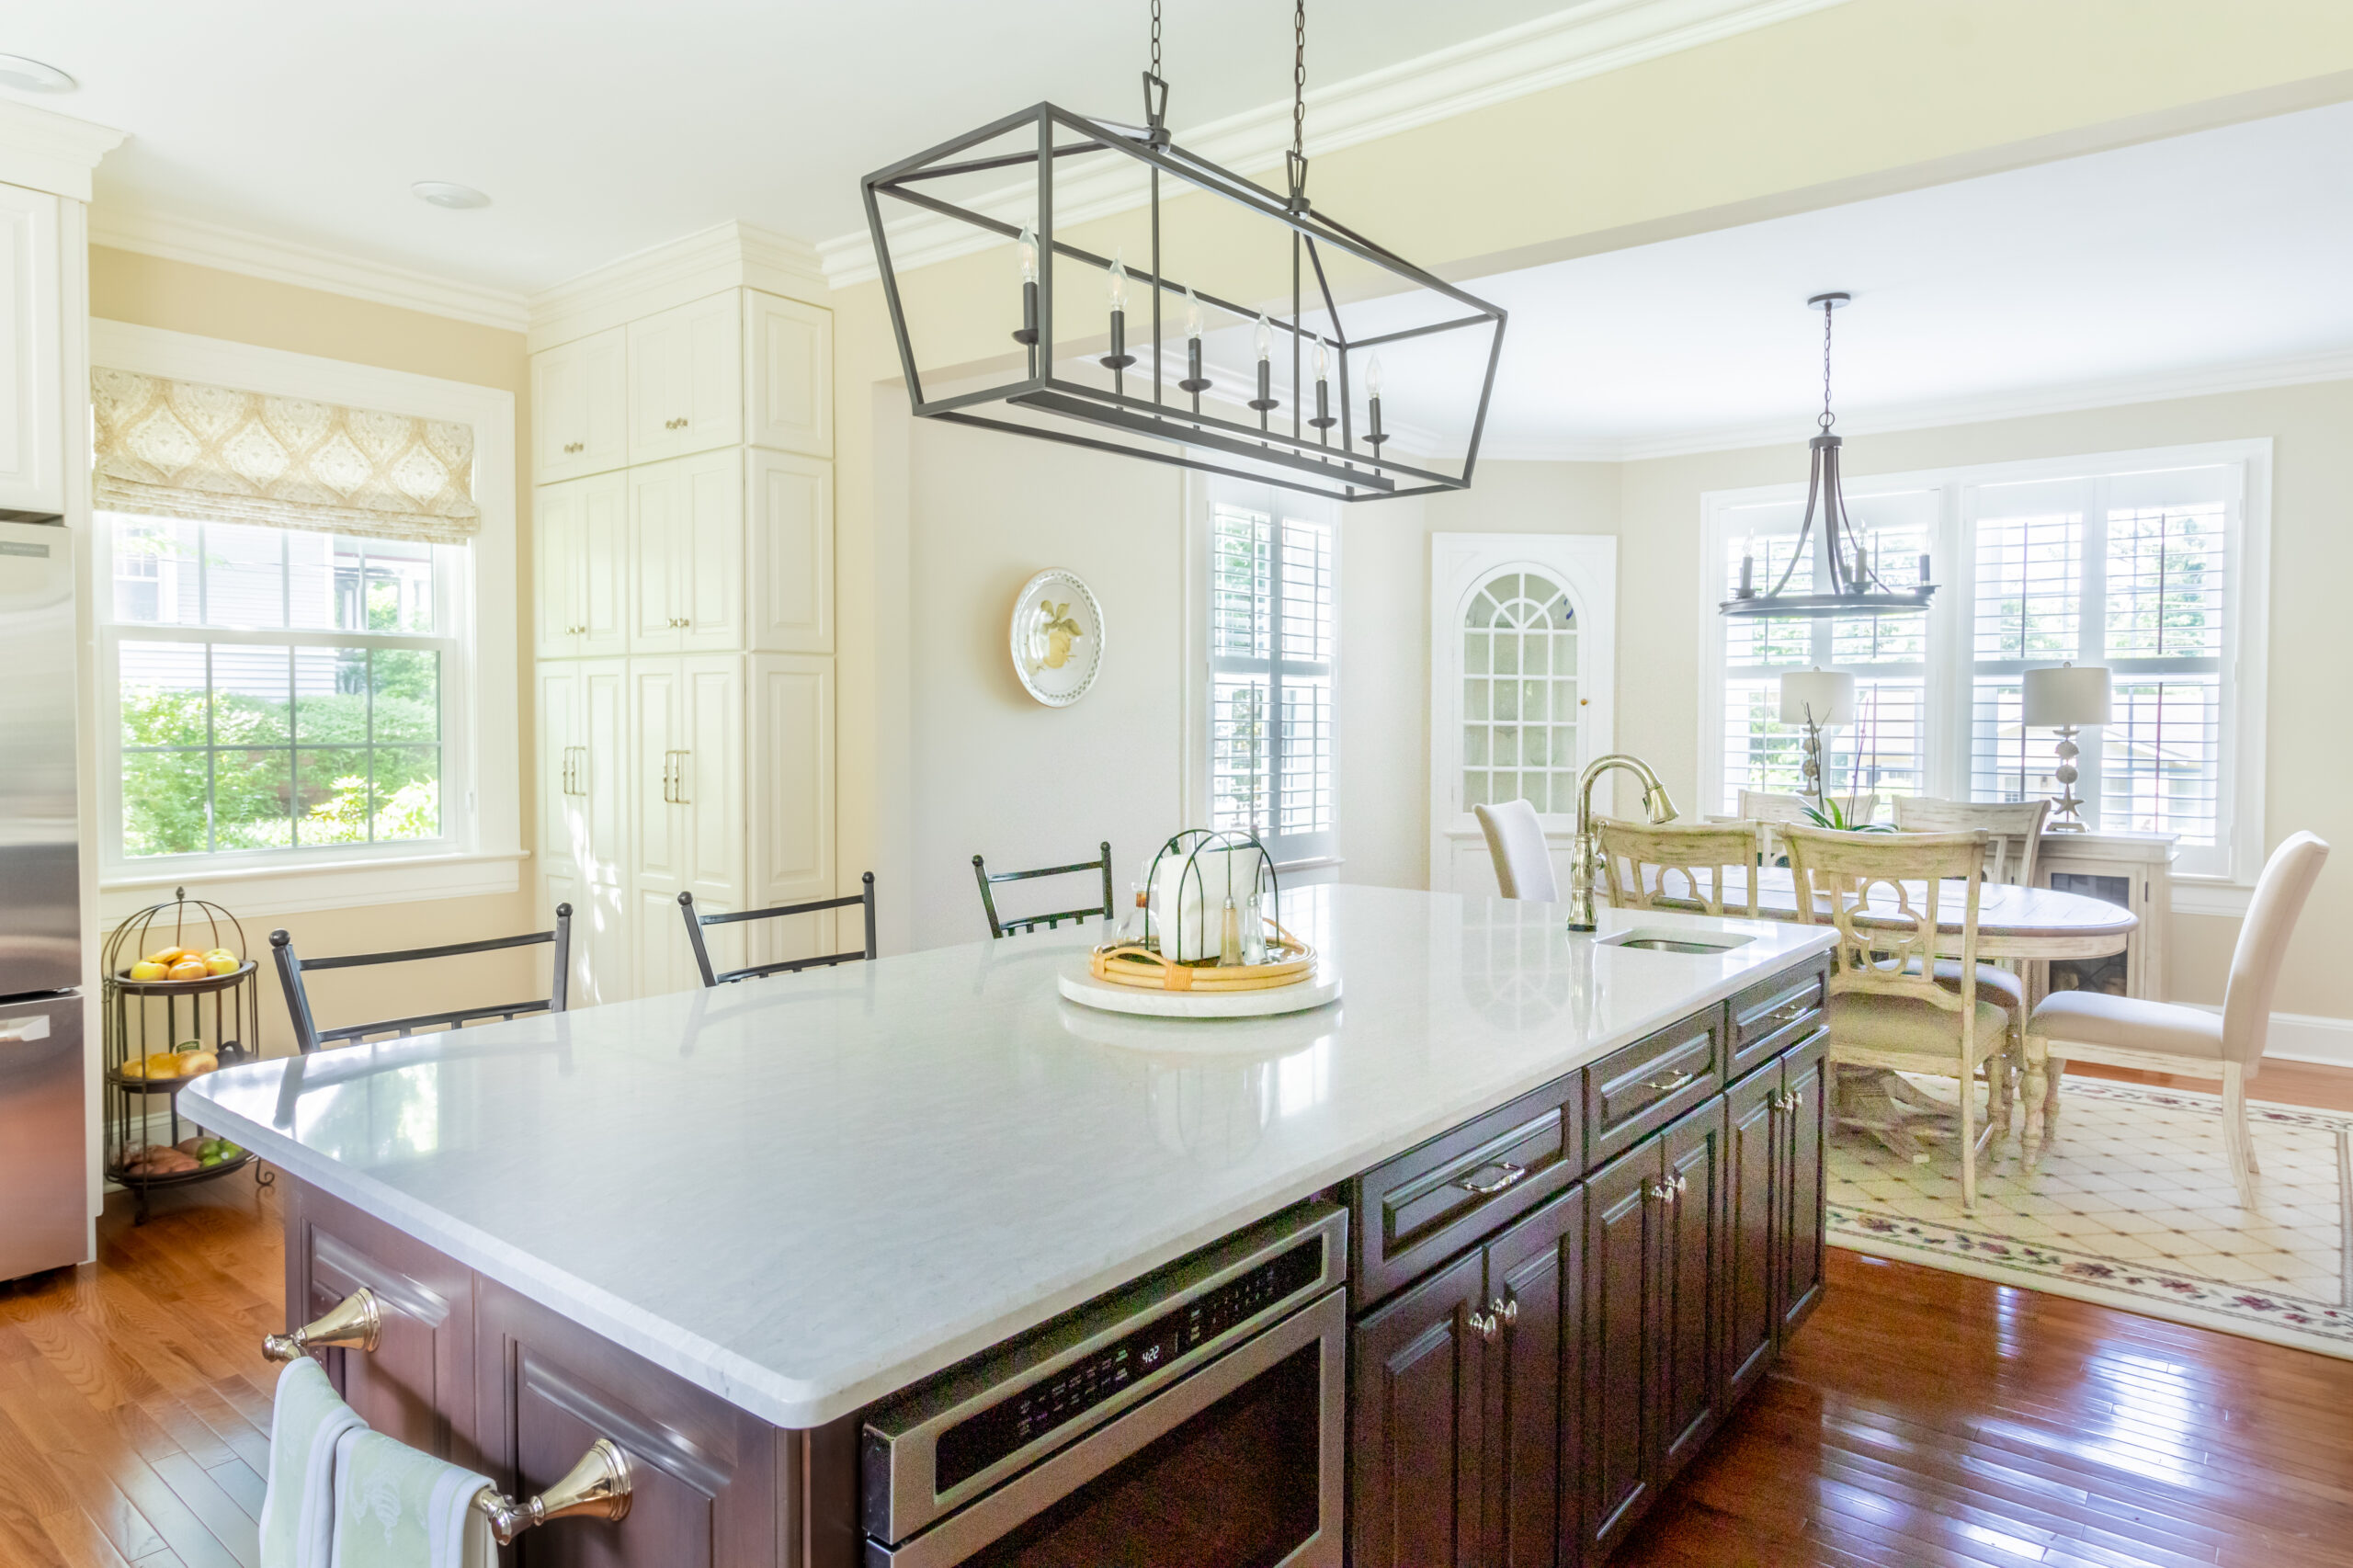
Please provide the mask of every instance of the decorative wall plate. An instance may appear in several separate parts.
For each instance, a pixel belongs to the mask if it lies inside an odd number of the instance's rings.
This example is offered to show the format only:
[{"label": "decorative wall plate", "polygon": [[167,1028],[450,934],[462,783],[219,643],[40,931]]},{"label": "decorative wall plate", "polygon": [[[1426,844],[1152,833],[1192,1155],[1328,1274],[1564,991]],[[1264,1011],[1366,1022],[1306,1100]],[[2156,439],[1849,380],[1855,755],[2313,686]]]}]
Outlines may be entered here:
[{"label": "decorative wall plate", "polygon": [[1033,699],[1052,708],[1074,704],[1091,687],[1101,667],[1105,631],[1099,605],[1086,585],[1072,572],[1051,568],[1030,578],[1017,596],[1010,622],[1010,652],[1018,680]]}]

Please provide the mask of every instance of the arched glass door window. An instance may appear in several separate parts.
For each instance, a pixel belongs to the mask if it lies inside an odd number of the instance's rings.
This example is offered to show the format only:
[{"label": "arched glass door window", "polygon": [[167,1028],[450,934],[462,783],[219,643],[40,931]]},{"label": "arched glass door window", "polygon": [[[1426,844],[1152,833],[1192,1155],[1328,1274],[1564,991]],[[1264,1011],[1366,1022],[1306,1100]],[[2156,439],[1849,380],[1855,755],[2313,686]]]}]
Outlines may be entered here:
[{"label": "arched glass door window", "polygon": [[1461,809],[1525,798],[1541,813],[1572,813],[1578,767],[1578,623],[1574,605],[1561,585],[1538,572],[1512,571],[1495,575],[1471,595],[1460,625],[1461,681]]}]

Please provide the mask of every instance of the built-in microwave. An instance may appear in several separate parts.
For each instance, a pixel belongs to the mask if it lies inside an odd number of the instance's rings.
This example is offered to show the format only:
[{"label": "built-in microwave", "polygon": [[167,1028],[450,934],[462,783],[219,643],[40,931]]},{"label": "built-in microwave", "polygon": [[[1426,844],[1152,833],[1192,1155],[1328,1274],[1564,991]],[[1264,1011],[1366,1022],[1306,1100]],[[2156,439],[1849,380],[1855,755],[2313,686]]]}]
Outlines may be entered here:
[{"label": "built-in microwave", "polygon": [[1347,1213],[1320,1200],[1297,1206],[934,1378],[866,1413],[859,1475],[868,1568],[1336,1568],[1342,1558],[1345,1463]]}]

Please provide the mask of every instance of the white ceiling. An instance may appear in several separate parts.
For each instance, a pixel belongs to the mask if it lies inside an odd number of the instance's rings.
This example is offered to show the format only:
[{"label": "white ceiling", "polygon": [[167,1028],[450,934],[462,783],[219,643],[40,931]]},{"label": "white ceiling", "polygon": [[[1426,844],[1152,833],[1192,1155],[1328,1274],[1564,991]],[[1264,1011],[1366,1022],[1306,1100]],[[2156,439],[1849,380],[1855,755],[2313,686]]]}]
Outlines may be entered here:
[{"label": "white ceiling", "polygon": [[[629,254],[734,219],[817,241],[862,228],[858,176],[1040,98],[1124,119],[1139,119],[1149,15],[1143,0],[410,0],[399,6],[317,4],[317,0],[179,0],[165,6],[85,0],[7,6],[0,16],[0,51],[44,61],[79,78],[73,95],[0,94],[131,133],[97,171],[98,207],[209,221],[516,292],[544,288]],[[1290,97],[1291,15],[1278,0],[1169,0],[1163,38],[1172,123],[1181,130]],[[1563,9],[1566,0],[1347,0],[1345,8],[1319,0],[1309,16],[1309,85],[1332,84]],[[487,210],[449,212],[422,204],[408,190],[416,179],[460,181],[492,196]]]},{"label": "white ceiling", "polygon": [[[1464,284],[1511,313],[1485,450],[1491,455],[1607,455],[1806,437],[1821,400],[1821,315],[1803,305],[1810,295],[1843,288],[1856,302],[1836,315],[1836,407],[1859,428],[1988,416],[1996,403],[2111,403],[2232,381],[2353,375],[2353,106],[2336,106]],[[1394,423],[1460,438],[1477,389],[1473,364],[1444,364],[1403,344],[1384,353],[1388,413]],[[1377,310],[1350,324],[1362,336]]]}]

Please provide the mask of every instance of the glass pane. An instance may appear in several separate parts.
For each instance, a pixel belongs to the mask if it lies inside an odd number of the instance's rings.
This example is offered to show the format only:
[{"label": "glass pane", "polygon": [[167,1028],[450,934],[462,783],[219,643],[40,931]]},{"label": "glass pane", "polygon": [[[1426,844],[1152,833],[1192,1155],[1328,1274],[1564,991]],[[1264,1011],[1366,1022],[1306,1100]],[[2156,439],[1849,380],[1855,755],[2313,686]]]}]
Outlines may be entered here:
[{"label": "glass pane", "polygon": [[306,744],[365,744],[369,737],[368,650],[360,649],[305,647],[295,650],[294,678],[296,703],[295,739]]},{"label": "glass pane", "polygon": [[1490,653],[1491,634],[1486,632],[1466,632],[1463,641],[1463,666],[1466,674],[1487,674],[1490,669]]},{"label": "glass pane", "polygon": [[2109,658],[2220,658],[2223,653],[2224,511],[2216,505],[2160,511],[2116,511],[2109,515],[2107,539],[2107,651]]},{"label": "glass pane", "polygon": [[1472,767],[1486,767],[1490,758],[1490,729],[1483,724],[1470,724],[1465,726],[1463,738],[1465,765]]},{"label": "glass pane", "polygon": [[1540,676],[1550,673],[1550,645],[1552,639],[1549,634],[1531,632],[1525,637],[1522,653],[1522,671],[1527,674]]},{"label": "glass pane", "polygon": [[1576,729],[1575,724],[1556,724],[1552,729],[1552,756],[1554,767],[1572,773],[1577,768]]},{"label": "glass pane", "polygon": [[370,791],[369,751],[363,746],[301,749],[296,755],[296,796],[300,809],[299,841],[304,845],[364,843],[368,840]]},{"label": "glass pane", "polygon": [[1522,580],[1522,591],[1525,597],[1542,607],[1548,607],[1560,592],[1556,585],[1543,576],[1536,574],[1527,574]]},{"label": "glass pane", "polygon": [[1540,681],[1527,681],[1522,683],[1522,695],[1519,717],[1534,722],[1542,722],[1549,717],[1549,704],[1548,700],[1550,683]]},{"label": "glass pane", "polygon": [[157,518],[116,517],[112,525],[112,568],[114,582],[114,617],[120,621],[142,624],[195,625],[201,618],[196,526]]},{"label": "glass pane", "polygon": [[[2163,679],[2137,678],[2119,682],[2114,689],[2111,722],[2099,732],[2098,826],[2109,830],[2178,834],[2186,846],[2215,844],[2219,826],[2221,692],[2218,676],[2192,676]],[[2078,785],[2078,794],[2093,793],[2087,783]]]},{"label": "glass pane", "polygon": [[2083,522],[2080,514],[2060,513],[2043,516],[1981,519],[1977,526],[1975,631],[1976,656],[1981,659],[2060,659],[2076,656]]},{"label": "glass pane", "polygon": [[1268,732],[1268,682],[1263,676],[1215,676],[1211,699],[1211,826],[1221,830],[1260,830],[1269,824],[1271,737]]},{"label": "glass pane", "polygon": [[119,644],[119,676],[121,687],[122,744],[127,747],[208,744],[210,737],[204,644],[124,642]]},{"label": "glass pane", "polygon": [[352,628],[340,612],[347,601],[354,602],[361,568],[360,541],[313,532],[290,532],[285,536],[288,554],[290,626],[310,630],[347,630]]},{"label": "glass pane", "polygon": [[1495,705],[1494,718],[1500,722],[1517,722],[1519,716],[1519,683],[1516,681],[1501,681],[1495,683],[1493,695]]},{"label": "glass pane", "polygon": [[1500,632],[1495,635],[1495,674],[1513,675],[1518,673],[1522,639],[1517,633]]},{"label": "glass pane", "polygon": [[[438,747],[379,747],[374,754],[374,837],[379,841],[434,838],[439,835],[439,751]],[[1292,803],[1286,800],[1286,816]]]},{"label": "glass pane", "polygon": [[378,650],[372,653],[371,670],[373,687],[372,738],[376,741],[438,741],[440,735],[439,714],[438,652],[428,650]]},{"label": "glass pane", "polygon": [[1465,681],[1464,697],[1464,716],[1468,721],[1483,722],[1491,718],[1490,699],[1492,683],[1486,679],[1474,677]]},{"label": "glass pane", "polygon": [[134,858],[203,852],[209,848],[207,809],[207,756],[202,751],[125,753],[122,759],[122,839],[124,855]]},{"label": "glass pane", "polygon": [[1519,732],[1517,726],[1498,726],[1493,731],[1492,759],[1494,766],[1505,767],[1517,767],[1520,759],[1518,755]]},{"label": "glass pane", "polygon": [[1211,572],[1211,653],[1223,657],[1264,658],[1268,654],[1267,601],[1271,581],[1270,521],[1265,515],[1221,506],[1214,512]]},{"label": "glass pane", "polygon": [[1329,679],[1290,677],[1281,687],[1280,787],[1276,831],[1286,835],[1329,831],[1333,824],[1334,803],[1330,765],[1333,752],[1333,717]]},{"label": "glass pane", "polygon": [[1463,805],[1466,812],[1475,805],[1493,803],[1489,791],[1489,775],[1482,770],[1467,770],[1463,777]]},{"label": "glass pane", "polygon": [[1531,726],[1522,731],[1522,762],[1528,766],[1540,767],[1551,767],[1552,759],[1550,753],[1550,731],[1548,727]]},{"label": "glass pane", "polygon": [[215,753],[215,846],[220,851],[285,847],[292,842],[290,805],[291,796],[290,756],[284,749],[222,750]]},{"label": "glass pane", "polygon": [[366,630],[381,633],[430,633],[434,628],[432,546],[418,542],[370,540],[366,541]]},{"label": "glass pane", "polygon": [[1554,641],[1555,650],[1554,665],[1556,674],[1574,676],[1577,671],[1577,636],[1574,631],[1556,634]]},{"label": "glass pane", "polygon": [[290,739],[290,650],[285,646],[216,644],[211,649],[212,681],[215,697],[215,743],[223,745],[264,745]]},{"label": "glass pane", "polygon": [[1579,706],[1576,683],[1571,679],[1552,683],[1553,697],[1551,717],[1555,722],[1574,722],[1577,716]]},{"label": "glass pane", "polygon": [[201,529],[205,586],[205,623],[216,626],[244,628],[277,628],[285,625],[285,577],[283,558],[287,535],[280,529],[221,523],[205,523]]}]

